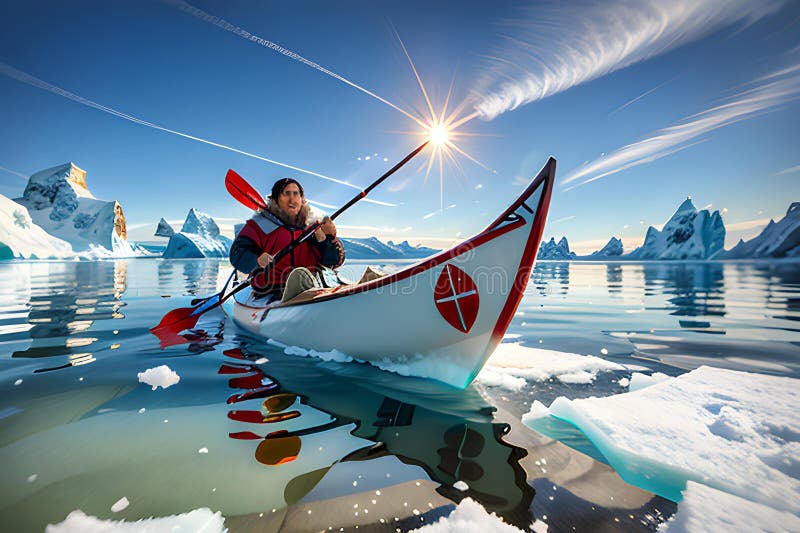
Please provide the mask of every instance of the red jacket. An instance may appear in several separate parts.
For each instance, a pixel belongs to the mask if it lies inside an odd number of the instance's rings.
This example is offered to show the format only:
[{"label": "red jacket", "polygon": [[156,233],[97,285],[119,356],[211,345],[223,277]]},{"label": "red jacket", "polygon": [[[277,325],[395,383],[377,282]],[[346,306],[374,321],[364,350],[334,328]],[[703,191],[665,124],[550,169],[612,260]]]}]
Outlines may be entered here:
[{"label": "red jacket", "polygon": [[[243,272],[250,272],[257,267],[257,258],[264,252],[275,255],[302,234],[304,228],[287,225],[269,213],[256,215],[248,221],[239,233],[231,247],[230,258],[234,267]],[[305,267],[315,272],[320,266],[336,268],[344,262],[344,251],[340,239],[330,236],[322,242],[317,242],[315,237],[311,236],[270,268],[266,282],[257,279],[256,285],[278,288],[283,286],[291,270],[297,267]]]}]

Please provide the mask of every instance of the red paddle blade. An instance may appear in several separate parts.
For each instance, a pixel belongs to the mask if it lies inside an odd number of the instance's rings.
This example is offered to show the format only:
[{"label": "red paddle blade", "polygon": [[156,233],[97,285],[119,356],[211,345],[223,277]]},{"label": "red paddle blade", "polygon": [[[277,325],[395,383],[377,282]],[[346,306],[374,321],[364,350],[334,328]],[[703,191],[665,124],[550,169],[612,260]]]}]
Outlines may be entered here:
[{"label": "red paddle blade", "polygon": [[230,168],[226,175],[225,182],[225,186],[229,193],[238,201],[250,209],[257,211],[266,208],[266,203],[260,194],[243,178],[237,173]]},{"label": "red paddle blade", "polygon": [[156,326],[150,329],[150,332],[160,339],[161,349],[178,344],[185,343],[186,339],[178,333],[182,331],[193,328],[199,320],[200,314],[192,314],[196,308],[177,308],[167,313]]}]

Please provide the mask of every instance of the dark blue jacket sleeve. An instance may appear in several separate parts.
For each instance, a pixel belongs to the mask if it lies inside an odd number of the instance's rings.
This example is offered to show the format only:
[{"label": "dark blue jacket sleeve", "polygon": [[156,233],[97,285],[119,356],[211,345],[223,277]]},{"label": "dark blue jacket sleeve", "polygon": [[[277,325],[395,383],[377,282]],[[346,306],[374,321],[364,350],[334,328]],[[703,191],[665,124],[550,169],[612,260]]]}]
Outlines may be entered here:
[{"label": "dark blue jacket sleeve", "polygon": [[257,259],[262,253],[257,243],[247,237],[239,235],[232,243],[229,256],[231,264],[238,270],[242,272],[249,273],[253,271],[258,266]]},{"label": "dark blue jacket sleeve", "polygon": [[320,264],[333,269],[340,267],[344,262],[345,258],[345,254],[343,246],[341,242],[338,238],[328,235],[326,239],[322,241],[315,241],[317,248],[321,255]]}]

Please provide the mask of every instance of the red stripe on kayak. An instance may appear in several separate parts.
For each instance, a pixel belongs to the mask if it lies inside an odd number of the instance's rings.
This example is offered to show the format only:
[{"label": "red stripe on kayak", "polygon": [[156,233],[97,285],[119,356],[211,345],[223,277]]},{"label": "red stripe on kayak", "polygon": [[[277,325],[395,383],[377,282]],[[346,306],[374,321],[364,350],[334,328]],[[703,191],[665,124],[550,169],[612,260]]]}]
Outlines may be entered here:
[{"label": "red stripe on kayak", "polygon": [[548,162],[525,192],[494,224],[496,224],[520,207],[524,202],[541,184],[544,179],[544,190],[540,198],[528,240],[525,247],[515,279],[508,297],[495,325],[492,335],[492,341],[488,353],[492,352],[504,335],[511,321],[522,298],[537,254],[549,208],[555,174],[556,160],[551,157]]}]

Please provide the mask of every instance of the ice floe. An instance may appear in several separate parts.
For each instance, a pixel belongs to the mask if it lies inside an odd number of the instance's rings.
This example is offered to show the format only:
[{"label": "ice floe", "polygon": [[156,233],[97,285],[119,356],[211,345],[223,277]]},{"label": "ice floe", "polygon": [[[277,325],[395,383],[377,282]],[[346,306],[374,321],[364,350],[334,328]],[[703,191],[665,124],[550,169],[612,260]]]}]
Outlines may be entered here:
[{"label": "ice floe", "polygon": [[87,515],[81,510],[72,511],[63,522],[56,524],[47,524],[46,533],[106,533],[111,531],[128,533],[141,532],[153,533],[164,532],[192,533],[200,531],[207,533],[221,532],[225,531],[224,520],[220,512],[213,513],[209,508],[201,508],[182,514],[163,517],[143,519],[133,522],[106,520]]},{"label": "ice floe", "polygon": [[119,512],[127,508],[130,504],[129,500],[125,497],[122,497],[116,502],[111,506],[111,511],[115,513]]},{"label": "ice floe", "polygon": [[625,371],[626,367],[595,356],[585,355],[528,347],[518,343],[501,343],[489,359],[483,370],[478,375],[477,380],[485,385],[505,387],[516,391],[523,387],[526,380],[544,381],[554,377],[563,383],[586,384],[591,383],[600,371]]},{"label": "ice floe", "polygon": [[689,481],[676,514],[658,528],[658,533],[672,533],[721,531],[738,531],[782,533],[800,532],[800,518],[788,512],[773,509],[765,505],[749,501],[695,482]]},{"label": "ice floe", "polygon": [[156,390],[159,386],[165,389],[179,382],[180,378],[178,374],[166,365],[162,365],[157,367],[148,369],[145,371],[137,374],[139,382],[149,384],[152,388],[152,390]]},{"label": "ice floe", "polygon": [[436,522],[411,531],[425,533],[456,533],[483,532],[490,531],[498,533],[519,533],[521,530],[504,522],[493,513],[489,514],[481,505],[470,498],[465,498],[458,505],[452,513]]},{"label": "ice floe", "polygon": [[350,356],[337,350],[325,351],[324,352],[306,349],[298,346],[290,346],[268,338],[267,343],[280,348],[288,355],[297,355],[307,357],[315,357],[325,361],[348,362],[355,360]]},{"label": "ice floe", "polygon": [[796,514],[800,512],[800,467],[800,422],[797,417],[800,407],[800,380],[714,368],[704,366],[676,378],[669,378],[643,389],[609,397],[571,400],[558,397],[547,410],[537,401],[523,421],[534,429],[547,426],[536,422],[549,415],[571,423],[580,429],[627,482],[679,502],[687,481],[694,481],[751,501]]}]

